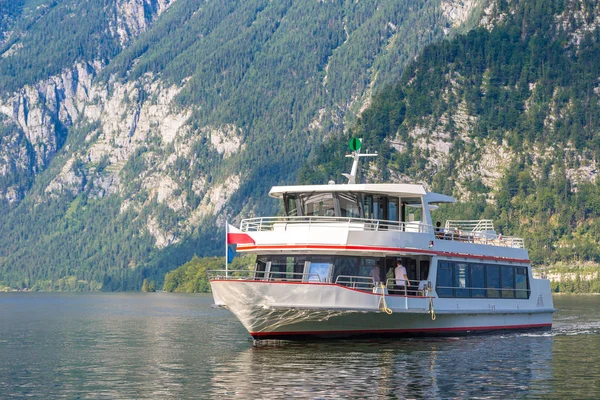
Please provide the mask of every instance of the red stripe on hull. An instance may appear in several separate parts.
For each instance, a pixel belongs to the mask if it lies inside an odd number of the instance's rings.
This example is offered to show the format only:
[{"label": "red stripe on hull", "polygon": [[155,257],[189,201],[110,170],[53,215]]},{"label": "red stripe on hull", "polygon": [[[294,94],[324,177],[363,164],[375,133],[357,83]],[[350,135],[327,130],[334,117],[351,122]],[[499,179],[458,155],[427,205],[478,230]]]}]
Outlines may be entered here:
[{"label": "red stripe on hull", "polygon": [[267,250],[346,250],[373,251],[392,252],[415,253],[451,257],[459,257],[486,260],[505,261],[523,263],[530,263],[528,259],[511,258],[507,257],[488,256],[448,252],[435,251],[419,249],[386,247],[366,246],[360,246],[348,245],[344,246],[330,245],[268,245],[246,246],[238,246],[238,252],[248,251]]},{"label": "red stripe on hull", "polygon": [[367,330],[331,331],[314,331],[280,332],[249,332],[255,338],[262,338],[267,339],[273,337],[290,337],[294,336],[299,337],[339,336],[341,337],[374,335],[387,334],[447,334],[465,332],[516,330],[541,329],[553,327],[551,322],[544,324],[536,324],[514,325],[494,326],[466,327],[432,328],[408,329]]}]

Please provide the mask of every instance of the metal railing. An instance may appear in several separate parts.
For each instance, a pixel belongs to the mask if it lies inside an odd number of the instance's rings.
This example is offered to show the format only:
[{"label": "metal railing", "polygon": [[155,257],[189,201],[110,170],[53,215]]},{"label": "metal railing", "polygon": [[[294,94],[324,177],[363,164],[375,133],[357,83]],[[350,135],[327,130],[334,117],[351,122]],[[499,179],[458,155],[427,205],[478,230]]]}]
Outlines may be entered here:
[{"label": "metal railing", "polygon": [[218,280],[236,280],[240,279],[247,280],[272,281],[282,281],[311,282],[318,283],[323,282],[318,274],[312,273],[301,273],[281,271],[272,271],[238,270],[209,270],[207,273],[209,279]]},{"label": "metal railing", "polygon": [[[386,286],[389,294],[397,294],[409,296],[425,296],[430,291],[432,287],[430,282],[425,280],[409,280],[407,281],[399,279],[392,278],[388,278],[386,282]],[[399,284],[400,281],[404,281],[409,284]]]},{"label": "metal railing", "polygon": [[457,229],[461,231],[476,232],[487,232],[495,231],[494,225],[492,220],[482,219],[484,220],[447,220],[445,224],[445,230],[452,230]]},{"label": "metal railing", "polygon": [[508,237],[495,233],[492,220],[455,221],[451,220],[447,221],[444,228],[435,228],[431,225],[415,222],[403,222],[345,217],[305,216],[292,216],[290,217],[261,217],[242,220],[240,229],[245,232],[279,231],[284,232],[299,229],[317,230],[322,229],[341,229],[363,231],[392,231],[412,233],[422,233],[435,234],[436,239],[513,248],[525,248],[524,239],[516,237]]},{"label": "metal railing", "polygon": [[419,233],[434,233],[433,226],[417,222],[404,222],[383,220],[343,217],[311,216],[291,216],[289,217],[262,217],[246,219],[242,220],[240,229],[245,232],[276,231],[286,231],[296,228],[294,227],[313,229],[334,229],[336,228],[354,230],[379,231],[403,231]]},{"label": "metal railing", "polygon": [[376,285],[372,277],[358,276],[344,275],[340,275],[336,277],[335,283],[344,286],[361,290],[371,290]]}]

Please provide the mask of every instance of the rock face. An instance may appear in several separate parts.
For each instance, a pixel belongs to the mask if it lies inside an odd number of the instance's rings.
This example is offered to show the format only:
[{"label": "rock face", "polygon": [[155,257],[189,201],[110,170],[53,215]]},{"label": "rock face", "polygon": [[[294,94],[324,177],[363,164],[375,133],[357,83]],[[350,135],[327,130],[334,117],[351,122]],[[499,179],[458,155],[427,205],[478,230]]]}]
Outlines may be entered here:
[{"label": "rock face", "polygon": [[[0,200],[13,210],[30,195],[32,205],[55,203],[69,206],[65,226],[82,225],[82,233],[88,229],[87,222],[71,216],[78,210],[78,204],[107,202],[131,224],[141,227],[136,238],[146,235],[153,241],[151,251],[181,244],[208,221],[222,227],[226,220],[253,214],[260,206],[252,182],[268,173],[251,170],[256,159],[269,160],[285,140],[305,147],[307,138],[314,139],[313,147],[328,135],[343,131],[367,107],[381,77],[376,68],[387,71],[409,60],[402,38],[418,22],[429,21],[429,17],[412,9],[407,23],[398,3],[393,1],[366,11],[349,7],[356,15],[356,22],[346,15],[341,18],[345,40],[317,39],[308,46],[332,46],[326,58],[298,66],[314,74],[292,82],[307,71],[274,71],[271,66],[299,57],[291,46],[305,47],[305,41],[294,36],[294,23],[284,13],[295,6],[299,15],[310,12],[320,27],[338,24],[341,5],[332,2],[310,3],[321,11],[305,10],[293,2],[259,2],[218,5],[213,14],[194,20],[210,2],[176,2],[172,0],[117,0],[101,3],[109,20],[106,32],[122,50],[116,57],[77,61],[59,73],[0,96]],[[155,71],[147,64],[172,62],[182,69],[187,50],[171,54],[170,49],[184,44],[191,49],[205,44],[205,35],[219,36],[199,54],[197,69],[218,69],[212,81],[200,80],[192,67],[189,73]],[[436,0],[427,1],[427,10],[459,27],[474,9],[476,1],[445,1],[443,14]],[[419,147],[436,153],[440,164],[450,140],[442,134],[431,142],[413,132]],[[355,46],[363,46],[365,70],[346,71]],[[432,28],[413,40],[412,56],[421,45],[443,36],[441,30]],[[179,34],[177,24],[186,18],[206,25],[199,33]],[[282,162],[281,168],[300,168],[300,158],[309,152],[300,151]],[[317,84],[316,94],[305,102],[297,101],[295,92],[307,91],[313,79]],[[132,269],[144,263],[143,256],[118,254]],[[169,35],[162,43],[151,30],[166,20]],[[16,45],[3,49],[2,57],[9,59],[29,49]],[[167,48],[165,61],[147,48],[152,45]],[[291,138],[280,138],[277,133],[260,131],[275,126]],[[257,93],[246,89],[269,74],[268,82],[257,86]],[[279,115],[262,116],[266,104]],[[186,104],[181,97],[203,94]],[[254,104],[243,104],[238,98],[254,98]],[[207,117],[220,101],[217,116]],[[235,83],[224,93],[226,78]],[[332,13],[331,18],[321,20],[322,11]],[[376,28],[370,42],[360,42]],[[278,33],[277,28],[283,25],[292,30]],[[146,51],[157,58],[142,59]],[[267,170],[279,178],[277,167]],[[244,12],[252,17],[239,23]],[[257,146],[262,136],[272,138]],[[3,253],[0,247],[0,274]],[[238,111],[238,103],[248,108]]]},{"label": "rock face", "polygon": [[[102,61],[80,62],[58,74],[33,85],[27,85],[11,95],[0,98],[0,115],[6,125],[14,127],[3,135],[0,150],[0,177],[4,176],[9,183],[4,185],[0,184],[0,200],[6,200],[13,204],[21,200],[33,178],[46,168],[65,143],[70,130],[85,122],[98,121],[108,98],[107,87],[94,86],[92,82],[105,65]],[[141,33],[172,4],[175,0],[118,0],[114,7],[113,32],[124,46]],[[78,192],[72,186],[81,187],[80,182],[75,182],[73,172],[68,169],[75,164],[71,158],[65,165],[60,174],[47,188],[48,192],[62,191],[63,186],[72,193]],[[16,43],[3,53],[2,57],[9,57],[22,48],[22,43]],[[102,182],[97,182],[107,190],[118,181],[116,175]],[[28,176],[32,179],[22,180],[8,179],[9,176]],[[107,112],[116,111],[109,108]],[[130,129],[136,130],[133,124]],[[11,36],[6,31],[5,36]],[[164,122],[168,127],[169,121]]]},{"label": "rock face", "polygon": [[117,0],[116,7],[116,19],[115,23],[111,28],[113,35],[117,36],[124,47],[130,43],[132,38],[137,36],[141,33],[148,29],[149,25],[163,13],[175,0]]}]

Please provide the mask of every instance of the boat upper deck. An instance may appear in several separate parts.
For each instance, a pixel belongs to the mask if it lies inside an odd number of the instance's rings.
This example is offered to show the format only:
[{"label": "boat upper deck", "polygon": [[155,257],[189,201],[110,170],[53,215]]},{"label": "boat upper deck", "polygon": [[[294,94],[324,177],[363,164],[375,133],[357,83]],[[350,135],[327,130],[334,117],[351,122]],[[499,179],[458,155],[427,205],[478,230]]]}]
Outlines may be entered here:
[{"label": "boat upper deck", "polygon": [[244,219],[241,223],[241,231],[249,233],[254,232],[286,232],[336,230],[381,232],[395,232],[428,234],[439,240],[523,249],[525,248],[523,239],[518,237],[506,236],[496,233],[492,220],[447,220],[443,227],[438,227],[418,221],[405,221],[385,220],[345,217],[315,216],[280,216],[276,217],[264,217]]}]

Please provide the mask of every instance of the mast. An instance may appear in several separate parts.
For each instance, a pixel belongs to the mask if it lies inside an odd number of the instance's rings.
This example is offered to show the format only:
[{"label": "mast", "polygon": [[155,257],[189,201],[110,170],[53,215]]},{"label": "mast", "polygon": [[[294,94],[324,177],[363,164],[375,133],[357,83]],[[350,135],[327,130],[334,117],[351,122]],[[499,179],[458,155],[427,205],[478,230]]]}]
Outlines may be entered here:
[{"label": "mast", "polygon": [[348,179],[348,184],[356,184],[356,177],[358,169],[358,165],[360,157],[373,157],[378,155],[377,153],[367,154],[361,154],[360,151],[362,144],[362,138],[354,138],[349,141],[349,146],[352,151],[352,154],[344,156],[348,158],[353,158],[353,162],[350,174],[345,173],[341,174]]}]

